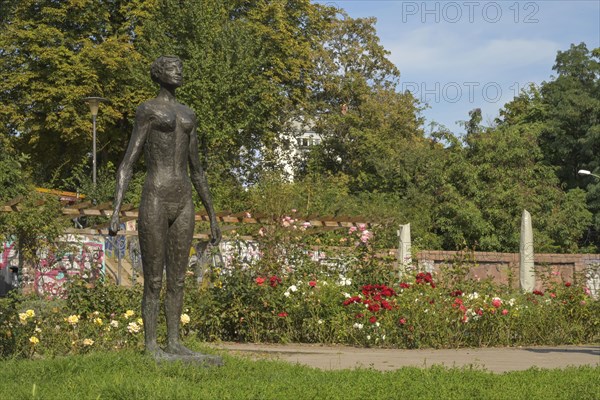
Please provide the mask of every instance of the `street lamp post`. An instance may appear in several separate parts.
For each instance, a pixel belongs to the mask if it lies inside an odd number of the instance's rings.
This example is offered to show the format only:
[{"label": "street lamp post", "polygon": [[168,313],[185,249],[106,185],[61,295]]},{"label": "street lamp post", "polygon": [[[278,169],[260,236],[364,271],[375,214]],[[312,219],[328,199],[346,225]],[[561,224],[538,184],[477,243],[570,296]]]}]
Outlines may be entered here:
[{"label": "street lamp post", "polygon": [[578,174],[581,175],[588,176],[592,176],[598,179],[600,179],[600,176],[595,174],[591,173],[591,171],[582,169],[578,171]]},{"label": "street lamp post", "polygon": [[104,102],[108,101],[107,99],[100,97],[87,97],[83,99],[88,105],[92,114],[93,130],[93,151],[92,149],[93,157],[93,183],[94,187],[96,186],[97,176],[96,148],[96,119],[98,112],[100,102]]}]

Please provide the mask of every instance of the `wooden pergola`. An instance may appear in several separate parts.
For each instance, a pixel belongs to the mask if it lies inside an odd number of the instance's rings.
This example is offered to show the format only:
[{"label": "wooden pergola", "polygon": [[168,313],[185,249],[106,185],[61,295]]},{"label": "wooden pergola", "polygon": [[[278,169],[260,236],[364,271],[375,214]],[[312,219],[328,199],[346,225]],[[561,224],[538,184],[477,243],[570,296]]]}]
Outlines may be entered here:
[{"label": "wooden pergola", "polygon": [[[102,221],[98,224],[88,228],[67,228],[64,233],[85,236],[108,236],[108,219],[113,215],[113,203],[109,202],[95,204],[83,195],[75,193],[46,189],[38,189],[37,191],[45,194],[57,196],[62,204],[61,213],[65,218],[74,219],[80,217],[104,217],[107,221]],[[285,221],[280,217],[254,213],[249,211],[234,213],[227,211],[217,212],[216,216],[225,240],[231,239],[249,241],[256,240],[253,236],[232,235],[228,237],[225,232],[230,232],[240,228],[243,224],[270,225],[281,224]],[[363,226],[372,227],[373,225],[362,218],[350,217],[324,217],[314,216],[300,217],[293,213],[289,216],[294,219],[294,225],[310,227],[310,229],[302,229],[303,234],[312,234],[332,230]],[[142,278],[134,271],[133,267],[124,260],[119,259],[118,266],[107,258],[107,269],[118,284],[131,284]],[[19,212],[23,210],[24,196],[13,199],[0,205],[0,212]],[[120,222],[126,222],[138,219],[138,209],[130,204],[126,204],[121,207],[120,214]],[[200,222],[209,222],[208,214],[203,211],[195,213],[195,221]],[[210,238],[210,230],[193,234],[195,239],[205,241]],[[137,236],[138,232],[134,230],[124,230],[118,232],[118,236]],[[45,202],[40,198],[39,206]]]},{"label": "wooden pergola", "polygon": [[[54,195],[58,196],[63,205],[61,211],[63,215],[72,219],[82,216],[104,217],[109,218],[113,215],[112,202],[107,202],[95,205],[92,201],[86,200],[86,196],[77,193],[38,188],[38,192]],[[312,215],[307,217],[294,217],[297,224],[305,224],[318,230],[310,230],[313,232],[363,226],[371,228],[372,224],[359,217],[325,217]],[[249,211],[234,213],[226,211],[216,213],[218,221],[222,224],[221,231],[232,231],[238,227],[230,224],[257,224],[270,225],[281,222],[278,218],[262,214],[255,214]],[[89,235],[108,235],[108,222],[89,228],[69,228],[66,233]],[[121,206],[120,215],[121,223],[138,219],[138,209],[129,203]],[[11,200],[1,205],[0,212],[19,212],[23,207],[19,205],[23,200],[22,196]],[[208,213],[204,211],[195,213],[195,221],[209,222]],[[209,239],[209,231],[194,234],[195,239]],[[119,231],[118,235],[137,235],[136,231]],[[250,237],[241,237],[245,239],[253,239]]]}]

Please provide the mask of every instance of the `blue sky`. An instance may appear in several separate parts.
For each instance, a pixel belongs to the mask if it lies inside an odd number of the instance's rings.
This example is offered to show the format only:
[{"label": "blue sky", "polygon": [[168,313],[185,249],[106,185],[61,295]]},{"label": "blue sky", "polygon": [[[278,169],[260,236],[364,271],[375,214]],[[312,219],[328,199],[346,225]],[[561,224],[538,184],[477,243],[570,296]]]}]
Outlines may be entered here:
[{"label": "blue sky", "polygon": [[468,119],[468,112],[476,107],[482,108],[484,123],[493,121],[501,107],[531,82],[537,84],[550,79],[557,51],[568,49],[571,44],[585,42],[589,50],[600,46],[600,0],[575,1],[561,0],[529,1],[409,1],[387,0],[320,0],[315,2],[333,5],[344,9],[353,18],[373,16],[377,18],[376,28],[382,44],[391,53],[389,57],[401,72],[401,89],[408,89],[430,106],[423,114],[428,122],[435,121],[444,125],[457,134],[464,131],[457,121]]}]

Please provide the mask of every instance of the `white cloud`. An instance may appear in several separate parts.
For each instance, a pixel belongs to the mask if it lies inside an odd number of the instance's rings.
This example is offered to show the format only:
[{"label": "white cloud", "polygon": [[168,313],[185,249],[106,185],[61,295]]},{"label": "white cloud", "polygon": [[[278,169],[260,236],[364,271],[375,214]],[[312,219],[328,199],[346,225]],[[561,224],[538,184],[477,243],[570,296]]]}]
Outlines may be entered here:
[{"label": "white cloud", "polygon": [[437,120],[452,129],[460,129],[455,125],[455,121],[468,119],[468,111],[478,107],[482,109],[484,120],[493,120],[498,114],[500,108],[530,82],[538,83],[549,78],[559,44],[551,40],[543,38],[510,38],[486,35],[482,32],[475,32],[479,28],[471,25],[471,33],[438,26],[422,26],[394,37],[392,42],[388,36],[382,43],[391,53],[390,60],[396,64],[401,73],[402,88],[410,90],[420,99],[432,107],[424,113],[428,120]]},{"label": "white cloud", "polygon": [[403,76],[410,75],[411,80],[418,79],[420,74],[424,79],[435,75],[439,78],[448,77],[463,77],[473,79],[479,79],[498,74],[502,71],[517,70],[534,66],[551,66],[553,62],[557,51],[560,47],[558,43],[545,39],[490,39],[469,40],[464,38],[459,32],[441,29],[437,27],[430,26],[419,28],[398,37],[392,41],[388,39],[382,44],[391,52],[390,59],[398,66]]}]

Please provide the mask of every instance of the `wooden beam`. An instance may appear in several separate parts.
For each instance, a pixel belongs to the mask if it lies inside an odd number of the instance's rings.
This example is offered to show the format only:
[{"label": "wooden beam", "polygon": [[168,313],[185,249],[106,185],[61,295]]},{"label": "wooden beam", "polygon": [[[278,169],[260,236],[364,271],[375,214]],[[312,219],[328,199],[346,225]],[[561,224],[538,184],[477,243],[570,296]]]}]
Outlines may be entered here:
[{"label": "wooden beam", "polygon": [[[341,228],[348,228],[363,225],[367,227],[379,226],[377,224],[369,223],[358,217],[324,217],[313,216],[306,218],[297,218],[297,224],[309,223],[311,227],[326,227],[334,229]],[[63,215],[72,217],[77,216],[94,216],[111,217],[113,212],[111,208],[111,203],[107,202],[94,206],[88,201],[73,205],[68,205],[62,208]],[[247,212],[241,213],[231,214],[227,212],[220,212],[216,214],[217,220],[222,223],[233,224],[272,224],[280,222],[268,216],[260,214],[253,215],[251,212],[249,217]],[[129,204],[121,206],[120,215],[123,222],[139,218],[138,210]],[[18,197],[0,206],[0,211],[6,212],[19,211],[18,204],[22,201],[22,197]],[[195,221],[209,221],[209,217],[205,211],[200,211],[195,214]]]},{"label": "wooden beam", "polygon": [[11,208],[21,202],[24,198],[23,196],[18,196],[14,198],[3,204],[3,207],[6,207]]},{"label": "wooden beam", "polygon": [[[69,228],[64,231],[68,234],[85,235],[91,235],[89,236],[97,235],[108,236],[108,229],[101,229],[89,228],[79,229],[73,228]],[[138,231],[119,231],[116,236],[138,236]],[[210,239],[210,234],[203,232],[193,234],[193,239]],[[245,236],[237,237],[236,235],[235,239],[250,240],[254,240],[253,236]],[[222,239],[227,240],[234,239],[230,237],[224,236]]]},{"label": "wooden beam", "polygon": [[42,188],[37,187],[35,190],[40,193],[50,194],[55,195],[61,197],[67,197],[77,199],[82,199],[86,197],[86,195],[75,192],[64,191],[52,189]]},{"label": "wooden beam", "polygon": [[84,201],[86,202],[77,203],[70,206],[70,208],[85,209],[92,206],[92,202],[90,201]]},{"label": "wooden beam", "polygon": [[91,208],[95,209],[100,210],[105,210],[112,209],[113,203],[111,202],[106,202],[102,203]]}]

